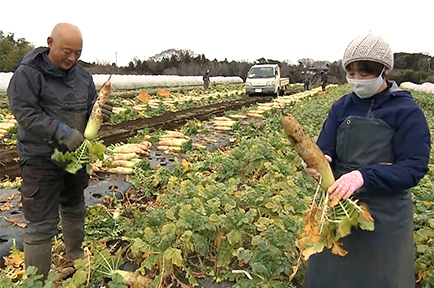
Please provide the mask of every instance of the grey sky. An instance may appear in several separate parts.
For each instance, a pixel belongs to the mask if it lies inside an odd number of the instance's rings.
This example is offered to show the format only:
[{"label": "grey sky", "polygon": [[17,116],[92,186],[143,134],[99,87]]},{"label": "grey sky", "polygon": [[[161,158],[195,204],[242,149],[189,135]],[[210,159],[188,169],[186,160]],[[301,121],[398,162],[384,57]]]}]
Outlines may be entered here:
[{"label": "grey sky", "polygon": [[114,62],[116,50],[118,65],[126,65],[135,56],[143,59],[170,48],[190,49],[197,53],[203,53],[209,59],[247,60],[252,61],[261,57],[283,60],[287,59],[294,62],[298,59],[308,57],[313,59],[334,61],[340,59],[346,46],[351,39],[370,30],[385,37],[391,45],[394,52],[427,52],[434,56],[434,42],[432,16],[434,9],[434,1],[426,0],[401,1],[383,0],[346,1],[334,0],[238,1],[234,0],[204,1],[189,0],[143,1],[90,1],[76,0],[72,2],[54,1],[24,1],[3,1],[1,5],[0,29],[6,32],[14,32],[17,37],[23,37],[38,46],[46,44],[46,39],[54,25],[59,22],[67,22],[77,25],[83,33],[84,45],[81,59],[90,62],[99,60]]}]

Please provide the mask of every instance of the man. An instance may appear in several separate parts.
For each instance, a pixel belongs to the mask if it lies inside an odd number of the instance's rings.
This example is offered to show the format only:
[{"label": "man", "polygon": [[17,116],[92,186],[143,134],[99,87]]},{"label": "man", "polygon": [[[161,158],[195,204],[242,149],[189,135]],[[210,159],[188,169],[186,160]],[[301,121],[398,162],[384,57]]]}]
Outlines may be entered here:
[{"label": "man", "polygon": [[305,91],[309,90],[310,80],[309,70],[308,72],[307,70],[304,74],[304,89]]},{"label": "man", "polygon": [[203,76],[204,86],[205,89],[208,89],[209,88],[210,78],[210,71],[207,69]]},{"label": "man", "polygon": [[[39,47],[26,54],[10,81],[7,92],[11,111],[17,120],[17,144],[23,181],[20,189],[25,217],[29,222],[24,235],[24,255],[26,267],[31,266],[38,267],[38,272],[46,278],[51,266],[51,239],[58,233],[59,207],[62,220],[62,227],[67,258],[73,260],[83,257],[82,243],[84,236],[85,205],[84,190],[88,185],[89,178],[84,168],[75,175],[69,174],[50,159],[55,147],[62,151],[75,150],[83,141],[83,133],[95,99],[97,94],[91,74],[77,63],[82,51],[82,34],[76,26],[65,23],[58,23],[47,40],[48,47]],[[109,118],[112,110],[111,103],[104,107],[105,121]]]},{"label": "man", "polygon": [[327,72],[323,71],[321,71],[321,77],[322,91],[325,91],[326,86],[328,78]]}]

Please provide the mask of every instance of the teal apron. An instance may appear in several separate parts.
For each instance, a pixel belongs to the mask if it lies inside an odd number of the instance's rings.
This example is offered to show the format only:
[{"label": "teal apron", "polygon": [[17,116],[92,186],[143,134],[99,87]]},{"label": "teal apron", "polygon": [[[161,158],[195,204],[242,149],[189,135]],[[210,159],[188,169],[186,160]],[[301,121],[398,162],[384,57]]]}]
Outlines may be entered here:
[{"label": "teal apron", "polygon": [[[342,239],[343,247],[349,254],[343,257],[332,254],[328,249],[320,253],[311,256],[307,264],[305,283],[304,288],[406,288],[415,287],[413,229],[413,215],[411,195],[409,190],[392,192],[363,189],[356,190],[354,197],[367,204],[375,221],[375,228],[373,232],[356,229],[352,229],[351,234]],[[346,173],[373,164],[394,162],[392,142],[395,132],[389,125],[382,120],[373,118],[370,112],[367,117],[349,117],[338,127],[336,149],[337,158],[333,163],[333,169],[336,179]]]}]

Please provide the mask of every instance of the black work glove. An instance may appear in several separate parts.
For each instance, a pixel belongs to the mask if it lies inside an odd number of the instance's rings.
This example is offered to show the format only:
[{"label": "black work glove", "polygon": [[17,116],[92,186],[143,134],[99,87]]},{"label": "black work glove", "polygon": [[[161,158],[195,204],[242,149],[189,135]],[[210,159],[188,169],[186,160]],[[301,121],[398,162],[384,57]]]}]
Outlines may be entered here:
[{"label": "black work glove", "polygon": [[109,100],[107,100],[104,105],[101,106],[101,111],[103,115],[103,122],[107,122],[110,118],[113,108],[113,103]]},{"label": "black work glove", "polygon": [[68,126],[63,123],[59,123],[59,124],[55,132],[54,137],[58,142],[60,144],[64,144],[67,146],[68,150],[73,151],[81,145],[84,140],[83,136],[79,131]]}]

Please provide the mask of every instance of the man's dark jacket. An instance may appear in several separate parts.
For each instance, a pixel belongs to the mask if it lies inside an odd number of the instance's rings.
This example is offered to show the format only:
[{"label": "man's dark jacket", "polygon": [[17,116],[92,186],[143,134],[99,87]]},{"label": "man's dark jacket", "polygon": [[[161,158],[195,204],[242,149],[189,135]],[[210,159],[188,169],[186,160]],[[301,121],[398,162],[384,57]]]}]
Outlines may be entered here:
[{"label": "man's dark jacket", "polygon": [[7,91],[10,108],[18,123],[17,128],[17,148],[21,158],[43,157],[52,155],[55,147],[65,151],[65,146],[60,146],[53,137],[60,121],[61,122],[83,133],[95,99],[97,94],[91,74],[77,63],[66,71],[55,67],[48,58],[49,48],[41,47],[29,52],[23,59],[10,81]]}]

